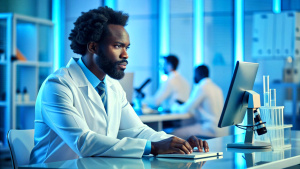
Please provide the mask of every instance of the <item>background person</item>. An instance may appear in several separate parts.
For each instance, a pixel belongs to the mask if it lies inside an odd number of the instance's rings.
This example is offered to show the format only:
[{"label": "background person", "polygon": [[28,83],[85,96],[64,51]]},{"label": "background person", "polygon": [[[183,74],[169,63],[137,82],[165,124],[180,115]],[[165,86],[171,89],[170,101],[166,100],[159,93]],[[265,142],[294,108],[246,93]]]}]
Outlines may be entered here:
[{"label": "background person", "polygon": [[190,85],[187,81],[180,73],[176,71],[179,64],[179,62],[178,58],[174,55],[170,55],[166,57],[163,58],[165,59],[164,66],[164,72],[167,76],[168,74],[168,79],[164,82],[161,85],[157,91],[154,96],[145,99],[145,102],[148,106],[153,107],[157,107],[161,105],[164,109],[169,110],[170,110],[172,106],[173,106],[179,103],[178,102],[182,103],[186,101],[189,97],[191,88],[190,89]]},{"label": "background person", "polygon": [[209,78],[209,70],[207,66],[201,65],[196,68],[195,71],[194,80],[196,84],[192,91],[188,101],[181,105],[173,108],[172,112],[180,113],[184,113],[188,112],[192,114],[193,118],[189,120],[189,123],[178,129],[174,130],[172,134],[179,137],[183,138],[187,138],[189,134],[192,134],[198,136],[212,137],[216,137],[222,135],[221,131],[229,130],[227,129],[218,129],[218,123],[222,110],[224,102],[223,94],[221,89]]}]

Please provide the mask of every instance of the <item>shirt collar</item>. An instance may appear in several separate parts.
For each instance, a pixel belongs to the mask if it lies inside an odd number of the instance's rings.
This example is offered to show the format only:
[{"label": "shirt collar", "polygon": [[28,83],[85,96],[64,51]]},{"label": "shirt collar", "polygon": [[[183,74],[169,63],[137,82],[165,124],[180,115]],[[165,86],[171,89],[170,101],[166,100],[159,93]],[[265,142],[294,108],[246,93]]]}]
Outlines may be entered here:
[{"label": "shirt collar", "polygon": [[199,83],[199,84],[203,84],[211,81],[212,80],[208,77],[204,77],[206,78],[201,79]]},{"label": "shirt collar", "polygon": [[169,72],[168,77],[172,77],[178,74],[176,70]]},{"label": "shirt collar", "polygon": [[[82,58],[79,58],[77,62],[80,67],[88,80],[92,85],[94,88],[97,87],[97,85],[102,81],[98,79],[85,65],[82,60]],[[103,81],[105,82],[105,78]]]}]

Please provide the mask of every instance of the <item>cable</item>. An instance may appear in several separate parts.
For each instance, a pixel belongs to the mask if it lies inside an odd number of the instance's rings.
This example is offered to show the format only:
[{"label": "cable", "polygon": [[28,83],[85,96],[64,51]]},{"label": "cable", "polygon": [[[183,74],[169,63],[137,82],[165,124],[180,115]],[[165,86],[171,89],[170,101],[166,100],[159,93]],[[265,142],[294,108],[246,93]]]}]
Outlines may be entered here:
[{"label": "cable", "polygon": [[252,131],[256,131],[257,130],[257,126],[261,126],[259,125],[264,124],[267,122],[263,122],[253,125],[251,125],[247,126],[249,125],[243,126],[245,125],[240,125],[236,124],[235,126],[243,130],[247,130],[247,128],[252,128]]}]

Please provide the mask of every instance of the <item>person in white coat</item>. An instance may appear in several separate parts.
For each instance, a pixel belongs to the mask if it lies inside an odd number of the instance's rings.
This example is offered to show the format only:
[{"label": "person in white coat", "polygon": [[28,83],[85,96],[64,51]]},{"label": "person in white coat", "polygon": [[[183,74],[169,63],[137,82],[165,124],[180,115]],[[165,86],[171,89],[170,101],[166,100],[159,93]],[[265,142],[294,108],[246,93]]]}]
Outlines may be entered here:
[{"label": "person in white coat", "polygon": [[188,126],[186,125],[173,131],[173,135],[183,138],[187,138],[189,134],[205,137],[216,137],[225,134],[225,129],[220,129],[217,127],[218,123],[222,110],[224,102],[223,93],[219,86],[216,85],[209,77],[209,70],[207,66],[201,65],[196,68],[195,71],[194,80],[196,84],[192,91],[188,101],[181,105],[173,108],[172,112],[179,113],[188,113],[192,114],[193,118],[189,120]]},{"label": "person in white coat", "polygon": [[210,151],[207,142],[199,140],[195,136],[191,136],[187,141],[177,137],[160,132],[155,131],[143,124],[127,100],[126,95],[124,91],[117,80],[122,78],[128,62],[128,57],[127,50],[130,44],[129,36],[124,27],[128,19],[128,15],[122,12],[114,11],[110,8],[106,7],[101,7],[85,12],[78,18],[74,24],[75,26],[69,37],[71,41],[71,47],[74,53],[80,54],[81,58],[71,58],[67,66],[58,70],[47,77],[40,89],[37,97],[35,109],[35,130],[34,139],[35,145],[30,156],[30,164],[42,163],[74,159],[83,157],[98,156],[127,157],[141,158],[143,154],[148,154],[177,153],[188,154],[192,152],[193,147],[197,147],[201,151]]},{"label": "person in white coat", "polygon": [[179,59],[174,55],[169,55],[163,58],[165,59],[164,66],[164,72],[167,76],[168,74],[168,79],[164,82],[161,85],[154,95],[150,97],[146,98],[144,102],[150,107],[155,108],[159,106],[161,106],[166,110],[170,110],[173,106],[178,104],[179,103],[177,102],[182,103],[188,100],[190,93],[191,89],[190,85],[186,79],[177,71],[177,68],[179,64]]}]

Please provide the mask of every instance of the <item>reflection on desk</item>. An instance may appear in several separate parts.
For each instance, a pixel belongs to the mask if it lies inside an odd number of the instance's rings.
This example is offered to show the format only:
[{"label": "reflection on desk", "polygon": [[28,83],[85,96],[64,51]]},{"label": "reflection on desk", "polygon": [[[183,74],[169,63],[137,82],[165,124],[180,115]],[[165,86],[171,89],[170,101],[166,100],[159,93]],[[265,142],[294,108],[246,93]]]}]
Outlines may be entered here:
[{"label": "reflection on desk", "polygon": [[[189,168],[200,168],[209,161],[215,160],[222,159],[222,156],[212,158],[192,160],[190,159],[185,159],[177,160],[175,159],[157,158],[153,157],[144,157],[140,159],[130,158],[120,158],[98,157],[93,157],[77,159],[73,160],[56,162],[41,164],[32,165],[29,167],[36,168],[76,168],[80,169],[99,168],[108,169],[112,168],[121,169],[138,169],[169,168],[180,168],[184,169]],[[30,166],[24,166],[20,168],[27,168]]]},{"label": "reflection on desk", "polygon": [[164,160],[151,156],[143,157],[142,159],[126,158],[95,157],[83,158],[65,161],[42,164],[29,165],[19,167],[24,169],[27,168],[106,168],[120,168],[124,169],[141,168],[147,169],[156,168],[187,168],[192,169],[196,168],[198,169],[202,167],[205,168],[224,168],[228,169],[241,168],[247,168],[251,167],[256,168],[285,168],[299,164],[300,160],[300,131],[294,131],[293,129],[291,140],[291,148],[277,151],[272,151],[269,149],[265,151],[258,150],[254,150],[228,149],[226,145],[229,143],[236,142],[244,138],[244,134],[234,135],[207,140],[211,151],[223,152],[223,158],[215,159],[212,160],[206,159],[206,162],[202,161],[179,160],[175,159],[168,160]]}]

